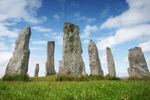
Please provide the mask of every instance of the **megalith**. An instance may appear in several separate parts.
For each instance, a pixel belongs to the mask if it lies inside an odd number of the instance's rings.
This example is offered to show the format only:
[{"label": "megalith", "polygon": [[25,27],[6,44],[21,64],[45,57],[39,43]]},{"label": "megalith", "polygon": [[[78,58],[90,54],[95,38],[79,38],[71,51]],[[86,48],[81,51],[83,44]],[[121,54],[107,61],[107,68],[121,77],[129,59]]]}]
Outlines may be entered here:
[{"label": "megalith", "polygon": [[150,77],[150,75],[147,65],[144,55],[141,48],[139,47],[135,47],[134,49],[130,49],[129,51],[128,58],[130,68],[129,66],[128,71],[130,77],[134,77],[143,78]]},{"label": "megalith", "polygon": [[86,75],[85,70],[85,65],[82,58],[82,49],[79,33],[79,28],[78,26],[68,22],[65,22],[63,28],[64,33],[63,42],[63,52],[62,50],[63,56],[63,61],[62,66],[63,66],[60,70],[57,75],[57,77],[62,76],[81,77],[79,76],[84,75]]},{"label": "megalith", "polygon": [[59,62],[59,71],[62,69],[63,65],[62,66],[63,62],[61,59]]},{"label": "megalith", "polygon": [[53,41],[48,41],[47,44],[47,56],[46,69],[46,76],[53,75],[57,74],[56,73],[55,69],[54,68],[54,56],[55,42]]},{"label": "megalith", "polygon": [[39,64],[37,62],[35,69],[34,77],[38,77],[39,69]]},{"label": "megalith", "polygon": [[89,64],[92,76],[93,75],[102,75],[103,77],[103,72],[101,68],[101,64],[100,61],[97,47],[93,41],[91,39],[88,46],[89,60]]},{"label": "megalith", "polygon": [[111,77],[116,77],[115,65],[113,56],[110,48],[108,47],[106,47],[107,59],[107,63],[109,75]]},{"label": "megalith", "polygon": [[5,75],[10,75],[10,76],[18,74],[17,75],[27,74],[28,68],[28,64],[30,52],[29,47],[29,40],[31,35],[31,31],[30,27],[25,27],[27,28],[24,28],[20,35],[18,37],[15,42],[15,52],[14,50],[13,55],[8,64],[5,72]]}]

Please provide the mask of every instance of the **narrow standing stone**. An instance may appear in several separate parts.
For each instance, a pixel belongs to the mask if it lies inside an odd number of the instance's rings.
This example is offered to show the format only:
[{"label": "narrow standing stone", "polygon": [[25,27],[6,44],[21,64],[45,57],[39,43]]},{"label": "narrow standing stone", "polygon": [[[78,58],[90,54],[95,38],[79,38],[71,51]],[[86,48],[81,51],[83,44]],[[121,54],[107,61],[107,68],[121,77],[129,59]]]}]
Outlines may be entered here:
[{"label": "narrow standing stone", "polygon": [[53,75],[57,74],[56,73],[55,69],[54,68],[54,54],[55,42],[53,41],[48,41],[47,46],[47,56],[46,69],[46,76]]},{"label": "narrow standing stone", "polygon": [[147,65],[144,55],[141,48],[139,47],[135,47],[134,49],[130,49],[129,52],[128,56],[129,64],[130,68],[128,68],[128,72],[130,77],[134,77],[143,78],[150,77],[150,75]]},{"label": "narrow standing stone", "polygon": [[39,64],[37,62],[35,69],[34,77],[38,77],[39,69]]},{"label": "narrow standing stone", "polygon": [[113,56],[111,52],[111,50],[108,46],[106,49],[107,55],[107,60],[108,66],[109,76],[112,77],[116,77],[115,65]]},{"label": "narrow standing stone", "polygon": [[11,75],[11,76],[16,74],[20,75],[23,74],[27,74],[28,68],[28,64],[30,52],[29,47],[29,41],[31,34],[31,32],[30,27],[25,27],[27,28],[24,28],[20,35],[18,37],[16,41],[15,42],[15,50],[13,54],[13,56],[10,60],[7,66],[5,73],[5,75]]},{"label": "narrow standing stone", "polygon": [[100,61],[97,47],[93,41],[91,39],[88,46],[89,60],[89,64],[92,76],[93,75],[102,75],[103,77],[103,72],[101,68],[101,64]]},{"label": "narrow standing stone", "polygon": [[58,77],[61,76],[65,76],[80,77],[82,75],[86,75],[85,71],[85,67],[82,57],[82,49],[79,33],[79,27],[71,23],[67,22],[65,22],[64,24],[63,31],[64,29],[63,45],[63,67],[62,67],[57,75]]},{"label": "narrow standing stone", "polygon": [[63,65],[62,66],[63,62],[61,59],[59,62],[59,71],[62,69]]}]

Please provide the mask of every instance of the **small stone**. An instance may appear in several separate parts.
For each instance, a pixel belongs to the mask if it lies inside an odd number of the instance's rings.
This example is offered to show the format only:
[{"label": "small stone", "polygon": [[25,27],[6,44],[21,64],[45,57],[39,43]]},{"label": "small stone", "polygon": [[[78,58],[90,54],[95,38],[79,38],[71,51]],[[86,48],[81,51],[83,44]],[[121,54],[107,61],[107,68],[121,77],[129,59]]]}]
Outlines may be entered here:
[{"label": "small stone", "polygon": [[37,62],[35,69],[34,77],[38,77],[39,69],[39,64]]},{"label": "small stone", "polygon": [[113,56],[110,48],[108,47],[106,48],[107,58],[108,68],[109,76],[112,77],[116,77],[115,65]]},{"label": "small stone", "polygon": [[47,56],[46,69],[46,76],[53,75],[57,74],[56,73],[55,69],[54,68],[54,56],[55,42],[53,41],[48,41],[47,44]]},{"label": "small stone", "polygon": [[11,76],[16,74],[18,75],[27,74],[28,68],[28,64],[30,52],[29,47],[29,40],[31,35],[31,31],[30,27],[25,27],[27,28],[24,28],[20,35],[18,37],[15,42],[15,50],[12,57],[9,62],[6,69],[5,74],[6,75],[11,75]]},{"label": "small stone", "polygon": [[150,75],[147,65],[144,55],[141,48],[139,47],[135,47],[134,49],[130,49],[129,52],[128,56],[129,64],[130,68],[129,66],[128,71],[130,77],[134,77],[143,78],[150,77]]}]

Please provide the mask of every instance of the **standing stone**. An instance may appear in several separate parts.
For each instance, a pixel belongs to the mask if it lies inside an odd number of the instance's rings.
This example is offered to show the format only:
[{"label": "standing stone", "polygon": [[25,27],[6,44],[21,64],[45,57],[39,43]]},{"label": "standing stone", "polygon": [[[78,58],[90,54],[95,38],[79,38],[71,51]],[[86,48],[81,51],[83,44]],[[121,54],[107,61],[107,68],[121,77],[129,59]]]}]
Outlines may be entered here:
[{"label": "standing stone", "polygon": [[55,69],[54,68],[54,54],[55,42],[53,41],[48,41],[47,44],[47,56],[46,69],[46,76],[53,75],[57,74],[56,73]]},{"label": "standing stone", "polygon": [[85,71],[85,67],[82,57],[82,49],[79,33],[79,27],[71,23],[67,22],[65,22],[64,25],[63,29],[64,33],[63,42],[63,52],[62,50],[63,56],[63,62],[62,67],[57,75],[57,77],[61,76],[65,76],[80,77],[82,75],[86,75]]},{"label": "standing stone", "polygon": [[100,61],[97,47],[93,41],[91,39],[88,46],[89,60],[89,64],[92,76],[93,75],[102,75],[103,77],[103,72],[101,68],[101,64]]},{"label": "standing stone", "polygon": [[16,41],[15,42],[15,50],[13,54],[13,56],[10,60],[7,66],[5,73],[5,75],[11,75],[11,76],[16,74],[20,75],[22,74],[26,74],[28,70],[28,64],[30,52],[29,47],[29,41],[31,34],[31,32],[30,27],[25,27],[27,28],[24,28],[20,35],[18,37]]},{"label": "standing stone", "polygon": [[34,77],[38,77],[39,69],[39,64],[37,62],[35,69]]},{"label": "standing stone", "polygon": [[61,59],[59,62],[59,71],[62,69],[63,65],[62,66],[63,62]]},{"label": "standing stone", "polygon": [[116,77],[115,65],[113,56],[111,52],[111,50],[108,46],[106,49],[107,55],[107,60],[108,66],[109,76],[112,77]]},{"label": "standing stone", "polygon": [[129,64],[130,68],[128,68],[128,72],[130,77],[134,77],[143,78],[150,77],[150,75],[147,65],[144,55],[141,48],[139,47],[135,47],[134,49],[130,49],[129,52],[128,56]]}]

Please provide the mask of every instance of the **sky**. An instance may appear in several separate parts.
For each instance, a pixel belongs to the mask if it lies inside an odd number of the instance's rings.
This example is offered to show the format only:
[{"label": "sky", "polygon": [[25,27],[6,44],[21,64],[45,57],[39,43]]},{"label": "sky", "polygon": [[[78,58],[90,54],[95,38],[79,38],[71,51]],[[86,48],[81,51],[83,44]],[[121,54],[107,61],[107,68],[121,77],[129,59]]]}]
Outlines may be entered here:
[{"label": "sky", "polygon": [[85,65],[87,74],[90,74],[89,60],[88,49],[88,45],[91,38],[97,46],[99,53],[99,57],[101,62],[102,70],[104,71],[104,75],[108,74],[107,62],[106,47],[110,47],[114,58],[115,63],[116,75],[119,77],[128,77],[127,67],[129,69],[128,56],[128,50],[135,47],[141,47],[148,65],[150,71],[150,11],[149,13],[150,5],[150,0],[0,0],[0,78],[4,75],[8,63],[13,54],[15,45],[15,41],[25,27],[31,27],[31,36],[29,45],[30,53],[28,72],[29,76],[33,77],[36,63],[39,63],[39,76],[45,76],[45,64],[47,57],[47,41],[55,41],[55,69],[57,73],[59,69],[59,61],[62,60],[63,31],[63,24],[66,22],[70,22],[78,26],[79,26],[80,37],[83,51],[82,55]]}]

